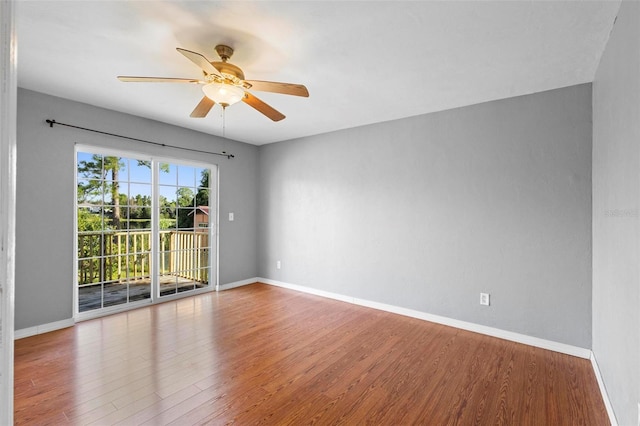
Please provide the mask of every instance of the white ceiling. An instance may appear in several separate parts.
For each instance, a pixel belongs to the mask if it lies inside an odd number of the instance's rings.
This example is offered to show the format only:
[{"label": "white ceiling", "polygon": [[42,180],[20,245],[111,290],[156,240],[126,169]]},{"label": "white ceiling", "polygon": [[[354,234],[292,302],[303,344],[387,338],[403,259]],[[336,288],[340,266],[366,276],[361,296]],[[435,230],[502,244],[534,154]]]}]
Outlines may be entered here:
[{"label": "white ceiling", "polygon": [[619,6],[619,1],[409,1],[77,1],[20,1],[17,8],[18,38],[18,80],[21,87],[218,135],[222,134],[221,108],[217,105],[204,120],[188,117],[202,96],[200,85],[119,82],[116,75],[200,78],[202,72],[174,49],[180,47],[202,53],[210,60],[218,60],[213,46],[223,43],[236,48],[231,62],[242,68],[247,79],[301,83],[309,87],[309,99],[262,92],[253,93],[288,116],[276,124],[241,102],[226,110],[226,137],[257,145],[563,87],[592,81]]}]

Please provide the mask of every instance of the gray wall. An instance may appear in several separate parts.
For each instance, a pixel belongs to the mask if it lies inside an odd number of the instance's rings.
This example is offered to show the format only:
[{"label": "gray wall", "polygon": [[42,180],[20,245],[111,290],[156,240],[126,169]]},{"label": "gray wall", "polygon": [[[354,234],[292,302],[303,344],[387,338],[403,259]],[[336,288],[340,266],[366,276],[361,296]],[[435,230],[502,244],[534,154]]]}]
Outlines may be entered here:
[{"label": "gray wall", "polygon": [[[26,90],[18,89],[18,130],[16,256],[16,283],[15,328],[20,329],[72,318],[73,273],[74,159],[74,144],[79,143],[219,164],[220,227],[219,244],[220,285],[257,276],[257,166],[258,148],[251,145],[229,141],[194,131]],[[224,149],[236,155],[234,159],[154,146],[58,126],[51,128],[44,121],[49,118],[63,122],[158,142],[217,152]],[[229,211],[235,212],[235,222],[226,221]]]},{"label": "gray wall", "polygon": [[640,243],[638,212],[640,204],[640,3],[624,1],[621,5],[617,20],[604,53],[593,84],[593,350],[620,425],[637,424],[637,404],[640,400]]},{"label": "gray wall", "polygon": [[[263,146],[259,154],[259,273],[262,277],[431,313],[590,349],[591,343],[591,84],[567,88]],[[491,307],[479,306],[479,292],[491,293]],[[282,261],[282,269],[276,270],[276,260]]]}]

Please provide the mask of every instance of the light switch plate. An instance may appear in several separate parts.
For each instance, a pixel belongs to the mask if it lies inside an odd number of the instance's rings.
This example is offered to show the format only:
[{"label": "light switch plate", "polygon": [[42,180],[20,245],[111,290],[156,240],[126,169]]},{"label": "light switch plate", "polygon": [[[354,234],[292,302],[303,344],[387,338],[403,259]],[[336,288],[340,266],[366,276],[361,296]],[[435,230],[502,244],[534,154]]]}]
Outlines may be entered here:
[{"label": "light switch plate", "polygon": [[229,221],[234,221],[234,214],[233,212],[229,212]]},{"label": "light switch plate", "polygon": [[482,305],[489,306],[490,304],[490,295],[487,293],[480,293],[480,304]]}]

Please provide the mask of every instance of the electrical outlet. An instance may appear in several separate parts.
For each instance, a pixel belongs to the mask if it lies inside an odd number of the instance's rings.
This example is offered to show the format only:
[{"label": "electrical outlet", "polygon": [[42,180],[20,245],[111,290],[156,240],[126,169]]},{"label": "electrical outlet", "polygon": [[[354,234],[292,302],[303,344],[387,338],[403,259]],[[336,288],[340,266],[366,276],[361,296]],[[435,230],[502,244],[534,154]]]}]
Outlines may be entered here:
[{"label": "electrical outlet", "polygon": [[490,304],[490,295],[487,293],[480,293],[480,304],[482,305],[489,306]]},{"label": "electrical outlet", "polygon": [[279,259],[276,263],[276,267],[278,270],[281,269],[281,262]]}]

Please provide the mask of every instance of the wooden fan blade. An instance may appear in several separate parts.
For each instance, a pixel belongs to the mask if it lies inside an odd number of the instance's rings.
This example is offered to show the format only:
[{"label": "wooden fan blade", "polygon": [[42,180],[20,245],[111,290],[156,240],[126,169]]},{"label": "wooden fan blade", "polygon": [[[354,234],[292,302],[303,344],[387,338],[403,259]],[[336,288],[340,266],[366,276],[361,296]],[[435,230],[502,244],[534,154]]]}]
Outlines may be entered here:
[{"label": "wooden fan blade", "polygon": [[284,115],[267,104],[250,93],[245,91],[245,95],[242,100],[244,102],[274,121],[279,121],[285,118]]},{"label": "wooden fan blade", "polygon": [[182,54],[188,59],[204,70],[208,74],[210,74],[222,77],[219,71],[201,54],[184,49],[180,48],[175,49]]},{"label": "wooden fan blade", "polygon": [[251,85],[251,90],[271,92],[289,95],[308,97],[309,95],[307,88],[303,85],[297,84],[266,81],[250,80],[244,80]]},{"label": "wooden fan blade", "polygon": [[204,118],[215,104],[215,102],[207,97],[205,95],[190,115],[190,117],[195,118]]},{"label": "wooden fan blade", "polygon": [[127,82],[149,82],[153,83],[157,82],[172,83],[195,83],[193,84],[204,83],[204,82],[196,79],[178,78],[152,77],[123,76],[119,76],[117,77],[120,81]]}]

